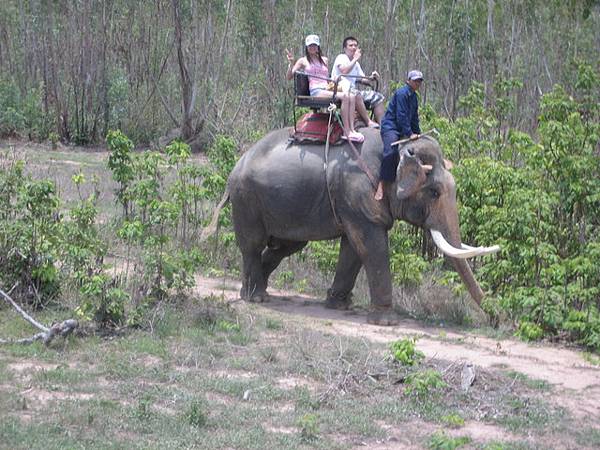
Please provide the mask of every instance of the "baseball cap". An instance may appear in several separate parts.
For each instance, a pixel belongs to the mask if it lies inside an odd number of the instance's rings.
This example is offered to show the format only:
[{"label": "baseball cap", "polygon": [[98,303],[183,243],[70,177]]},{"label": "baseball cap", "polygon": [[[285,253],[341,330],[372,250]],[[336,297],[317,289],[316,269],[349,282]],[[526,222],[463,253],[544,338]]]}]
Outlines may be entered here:
[{"label": "baseball cap", "polygon": [[409,79],[407,80],[423,80],[423,73],[417,70],[411,70],[408,74],[407,78]]},{"label": "baseball cap", "polygon": [[308,35],[305,40],[305,46],[307,46],[307,47],[312,44],[316,44],[316,45],[320,46],[320,39],[318,35],[312,34],[310,35]]}]

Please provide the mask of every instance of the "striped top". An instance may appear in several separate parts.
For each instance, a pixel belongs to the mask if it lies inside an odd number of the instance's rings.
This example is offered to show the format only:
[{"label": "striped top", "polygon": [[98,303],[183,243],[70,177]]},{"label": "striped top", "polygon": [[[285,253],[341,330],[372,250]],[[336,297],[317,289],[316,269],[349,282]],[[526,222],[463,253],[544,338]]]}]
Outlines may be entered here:
[{"label": "striped top", "polygon": [[[304,71],[309,77],[309,90],[318,89],[326,89],[328,84],[327,80],[323,78],[328,78],[329,72],[327,66],[318,62],[316,64],[309,61],[308,65]],[[322,78],[315,78],[309,75],[316,75]]]}]

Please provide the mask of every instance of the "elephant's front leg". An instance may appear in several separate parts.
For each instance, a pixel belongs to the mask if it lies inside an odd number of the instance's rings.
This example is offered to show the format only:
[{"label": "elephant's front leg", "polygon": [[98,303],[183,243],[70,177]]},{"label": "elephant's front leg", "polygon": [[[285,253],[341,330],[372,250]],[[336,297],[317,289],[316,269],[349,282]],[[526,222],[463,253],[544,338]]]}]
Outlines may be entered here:
[{"label": "elephant's front leg", "polygon": [[344,310],[349,309],[351,302],[351,292],[354,287],[356,279],[362,265],[362,263],[358,255],[354,250],[345,234],[341,239],[339,255],[336,270],[335,277],[332,286],[327,292],[327,299],[325,305],[327,308]]},{"label": "elephant's front leg", "polygon": [[372,224],[368,224],[361,226],[353,225],[347,226],[347,235],[350,242],[365,268],[368,282],[371,300],[371,310],[368,315],[366,322],[381,325],[395,325],[399,323],[400,318],[397,313],[393,310],[392,283],[389,261],[389,251],[387,231]]}]

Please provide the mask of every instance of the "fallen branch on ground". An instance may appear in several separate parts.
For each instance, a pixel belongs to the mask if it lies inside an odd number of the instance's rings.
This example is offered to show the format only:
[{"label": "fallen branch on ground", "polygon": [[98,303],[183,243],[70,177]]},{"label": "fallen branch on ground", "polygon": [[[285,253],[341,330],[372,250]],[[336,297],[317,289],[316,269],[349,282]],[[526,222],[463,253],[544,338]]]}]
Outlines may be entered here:
[{"label": "fallen branch on ground", "polygon": [[[0,339],[0,344],[30,344],[40,339],[46,346],[58,335],[65,337],[78,327],[78,322],[73,319],[66,320],[61,323],[53,324],[50,328],[46,327],[38,322],[24,311],[7,293],[0,289],[0,296],[16,310],[28,322],[41,331],[30,338],[26,338],[17,340],[10,340]],[[16,286],[15,286],[8,292],[12,292]]]}]

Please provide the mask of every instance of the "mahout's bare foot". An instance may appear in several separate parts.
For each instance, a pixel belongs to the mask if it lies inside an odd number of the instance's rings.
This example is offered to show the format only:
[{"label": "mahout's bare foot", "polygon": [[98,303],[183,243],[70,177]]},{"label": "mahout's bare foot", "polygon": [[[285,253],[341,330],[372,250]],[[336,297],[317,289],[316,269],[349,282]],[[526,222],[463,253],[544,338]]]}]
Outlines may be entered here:
[{"label": "mahout's bare foot", "polygon": [[374,197],[376,199],[374,200],[381,201],[383,198],[383,184],[380,182],[378,185],[377,190]]}]

